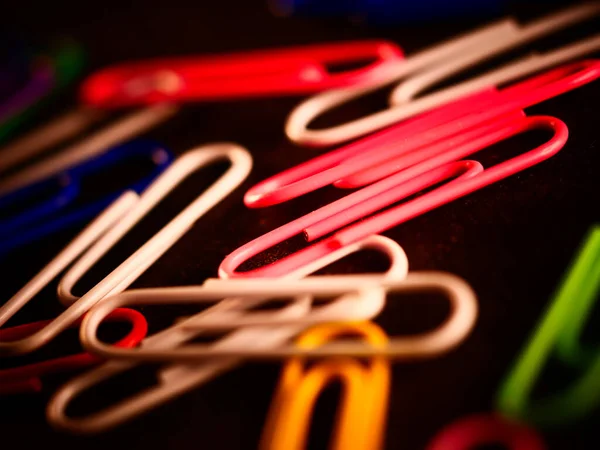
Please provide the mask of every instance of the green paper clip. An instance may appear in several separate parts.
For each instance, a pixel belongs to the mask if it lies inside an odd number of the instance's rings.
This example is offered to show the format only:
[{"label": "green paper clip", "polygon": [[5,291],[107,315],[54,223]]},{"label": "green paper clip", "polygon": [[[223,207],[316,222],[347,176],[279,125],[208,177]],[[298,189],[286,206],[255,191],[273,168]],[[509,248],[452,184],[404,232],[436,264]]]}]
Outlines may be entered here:
[{"label": "green paper clip", "polygon": [[[566,424],[582,418],[600,404],[600,352],[596,349],[581,347],[581,337],[587,318],[590,314],[600,288],[600,226],[594,226],[587,237],[542,321],[502,386],[497,399],[497,409],[508,417],[543,426]],[[535,382],[543,368],[545,362],[551,354],[564,364],[583,370],[582,375],[567,388],[561,392],[533,402],[530,397]]]}]

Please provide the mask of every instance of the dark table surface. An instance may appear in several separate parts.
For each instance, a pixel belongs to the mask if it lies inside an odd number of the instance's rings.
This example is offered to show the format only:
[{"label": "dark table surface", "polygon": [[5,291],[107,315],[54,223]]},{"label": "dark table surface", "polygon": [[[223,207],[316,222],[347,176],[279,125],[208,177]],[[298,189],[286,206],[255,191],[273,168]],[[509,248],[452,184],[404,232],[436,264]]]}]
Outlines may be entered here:
[{"label": "dark table surface", "polygon": [[[457,350],[427,362],[394,364],[385,448],[396,449],[421,449],[445,425],[465,415],[491,410],[498,387],[541,316],[550,297],[587,230],[600,219],[596,204],[599,192],[600,142],[597,107],[600,97],[600,83],[595,83],[529,109],[527,113],[557,116],[568,124],[571,138],[561,153],[533,168],[383,233],[399,242],[408,254],[411,270],[445,270],[465,278],[479,295],[480,313],[474,332]],[[69,35],[83,44],[89,57],[88,71],[119,61],[167,55],[186,55],[364,38],[386,38],[397,42],[409,53],[478,24],[476,20],[448,23],[381,28],[342,20],[287,19],[274,17],[262,1],[179,2],[175,1],[91,2],[22,0],[2,3],[2,24],[35,42],[45,42],[57,35]],[[284,119],[300,98],[280,98],[187,105],[174,119],[146,134],[180,154],[191,148],[216,141],[234,141],[248,148],[254,159],[254,169],[244,185],[202,219],[133,285],[137,287],[192,285],[217,275],[218,264],[230,252],[255,237],[345,194],[331,187],[275,207],[248,211],[242,204],[243,193],[256,182],[322,152],[294,146],[283,134]],[[1,448],[108,448],[245,449],[256,447],[280,370],[280,364],[246,364],[115,430],[95,437],[75,437],[54,431],[45,423],[44,410],[49,396],[68,376],[48,378],[42,394],[6,397],[0,401]],[[180,187],[114,249],[76,288],[83,293],[156,231],[223,171],[223,165],[200,171]],[[0,294],[7,299],[73,236],[75,230],[65,231],[40,244],[25,247],[0,263]],[[446,312],[441,301],[430,298],[393,303],[378,321],[390,334],[423,330],[438,323]],[[600,417],[597,413],[579,424],[542,432],[551,449],[594,449],[600,442],[593,429]],[[153,367],[99,390],[79,407],[82,413],[152,381]],[[334,385],[319,401],[309,447],[325,449],[339,390]],[[485,166],[531,148],[548,136],[531,135],[516,138],[482,152],[478,158]],[[323,273],[376,271],[386,268],[384,259],[375,253],[365,252],[335,264]],[[58,311],[53,282],[12,324],[51,317]],[[384,105],[385,95],[376,95],[335,112],[319,122],[323,126],[359,116]],[[251,261],[248,267],[261,265],[305,245],[300,239],[293,239]],[[165,326],[182,311],[174,308],[146,311],[152,330]],[[75,349],[76,335],[68,333],[35,358]],[[39,123],[75,103],[72,91],[41,114]],[[542,42],[546,48],[598,28],[596,23]],[[575,375],[558,370],[542,390],[564,387]],[[584,340],[597,344],[599,318],[597,311],[587,328]],[[114,177],[97,179],[88,189],[99,193],[116,182]],[[520,7],[515,10],[524,18],[545,10]],[[15,360],[2,362],[2,368],[18,364]],[[115,178],[127,179],[127,170]]]}]

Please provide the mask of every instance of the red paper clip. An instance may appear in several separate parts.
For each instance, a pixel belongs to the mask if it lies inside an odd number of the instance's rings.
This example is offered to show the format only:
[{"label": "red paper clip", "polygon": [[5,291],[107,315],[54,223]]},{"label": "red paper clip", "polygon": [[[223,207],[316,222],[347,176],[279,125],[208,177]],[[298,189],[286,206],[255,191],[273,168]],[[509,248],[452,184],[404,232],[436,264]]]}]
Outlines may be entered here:
[{"label": "red paper clip", "polygon": [[[0,370],[0,395],[33,392],[39,392],[42,387],[41,378],[46,375],[73,371],[91,366],[102,361],[102,358],[86,353],[81,353],[14,368]],[[142,341],[147,333],[147,322],[142,314],[134,310],[123,308],[114,311],[106,318],[111,321],[125,321],[131,323],[131,330],[126,336],[113,345],[118,347],[127,348],[134,347]],[[8,341],[21,339],[45,327],[50,321],[39,321],[32,323],[0,330],[0,341]],[[83,319],[81,318],[71,326],[76,327],[80,325]]]},{"label": "red paper clip", "polygon": [[[158,59],[122,64],[109,67],[94,74],[85,81],[81,90],[81,100],[91,106],[109,108],[141,105],[167,101],[182,102],[276,95],[293,95],[306,94],[342,86],[373,83],[386,78],[389,66],[394,66],[403,60],[403,53],[395,44],[385,41],[352,41],[338,43],[313,45],[271,50],[253,51],[214,56]],[[327,64],[344,64],[366,60],[375,60],[362,68],[333,73],[328,70]]]},{"label": "red paper clip", "polygon": [[[295,269],[340,247],[381,232],[533,166],[557,153],[568,141],[568,129],[560,119],[545,116],[527,117],[521,109],[568,91],[600,77],[600,61],[584,61],[559,68],[498,91],[491,89],[350,145],[321,156],[260,183],[247,192],[244,203],[251,207],[262,207],[286,201],[330,184],[354,187],[372,184],[266,234],[237,249],[223,260],[219,271],[220,277],[247,276],[272,277]],[[479,162],[460,160],[508,138],[533,129],[547,129],[554,134],[549,141],[535,149],[484,170]],[[247,260],[283,241],[301,233],[311,242],[333,232],[331,237],[264,267],[247,272],[238,272],[237,268]],[[380,211],[410,196],[441,183],[439,187],[411,201]]]},{"label": "red paper clip", "polygon": [[439,433],[428,446],[426,450],[470,450],[486,444],[501,444],[508,450],[545,450],[546,446],[541,438],[533,429],[493,414],[482,414],[464,418],[450,425]]}]

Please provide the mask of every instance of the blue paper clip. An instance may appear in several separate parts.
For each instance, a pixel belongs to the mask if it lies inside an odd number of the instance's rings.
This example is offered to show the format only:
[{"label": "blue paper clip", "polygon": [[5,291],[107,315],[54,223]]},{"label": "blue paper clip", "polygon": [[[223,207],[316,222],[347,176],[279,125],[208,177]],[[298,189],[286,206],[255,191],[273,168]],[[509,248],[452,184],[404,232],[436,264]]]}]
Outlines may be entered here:
[{"label": "blue paper clip", "polygon": [[[59,175],[25,187],[0,198],[0,216],[9,217],[0,219],[0,257],[14,249],[43,238],[60,230],[66,229],[92,218],[103,210],[127,189],[140,193],[162,172],[166,169],[174,158],[173,154],[155,142],[144,140],[135,140],[115,147],[100,156],[77,165]],[[138,180],[99,199],[80,206],[76,204],[81,194],[81,185],[85,177],[126,162],[146,158],[154,165],[149,173]],[[30,208],[11,213],[27,200],[31,201],[38,196],[46,196],[43,200],[37,201]],[[57,193],[51,193],[54,188]]]}]

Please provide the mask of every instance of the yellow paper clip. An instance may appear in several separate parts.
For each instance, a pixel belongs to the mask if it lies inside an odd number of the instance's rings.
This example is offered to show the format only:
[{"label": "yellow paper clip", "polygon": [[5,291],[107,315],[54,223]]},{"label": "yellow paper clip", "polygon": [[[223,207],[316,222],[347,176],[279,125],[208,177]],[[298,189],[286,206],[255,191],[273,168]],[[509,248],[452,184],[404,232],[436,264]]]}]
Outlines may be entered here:
[{"label": "yellow paper clip", "polygon": [[[305,448],[310,422],[311,414],[319,394],[327,384],[336,379],[342,383],[343,388],[341,406],[337,413],[336,427],[331,446],[332,450],[356,449],[375,450],[381,447],[387,412],[387,403],[390,381],[390,367],[387,357],[374,357],[363,363],[355,359],[344,357],[327,359],[312,366],[307,371],[303,358],[293,358],[285,366],[273,401],[267,419],[260,446],[261,450],[300,450]],[[369,322],[330,324],[314,327],[303,334],[297,341],[297,346],[303,348],[313,348],[342,336],[357,335],[370,344],[376,346],[387,346],[388,337],[376,324]]]}]

